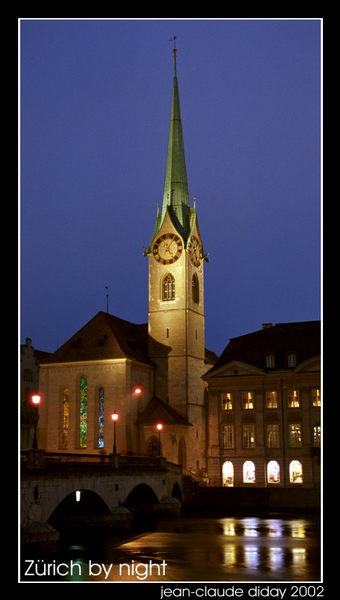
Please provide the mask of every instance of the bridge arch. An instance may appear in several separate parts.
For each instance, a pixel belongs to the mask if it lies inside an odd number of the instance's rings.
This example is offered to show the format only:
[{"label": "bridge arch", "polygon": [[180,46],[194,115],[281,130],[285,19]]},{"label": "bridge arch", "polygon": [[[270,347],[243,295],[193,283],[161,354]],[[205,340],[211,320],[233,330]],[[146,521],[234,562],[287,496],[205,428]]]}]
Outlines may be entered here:
[{"label": "bridge arch", "polygon": [[155,492],[150,485],[143,483],[139,483],[132,489],[125,500],[123,504],[131,511],[140,511],[147,512],[152,511],[152,507],[159,502],[158,498]]},{"label": "bridge arch", "polygon": [[101,497],[99,494],[91,490],[84,488],[86,489],[78,489],[71,492],[59,502],[50,515],[47,521],[49,524],[54,525],[58,524],[66,520],[72,519],[75,524],[83,519],[88,515],[95,516],[109,515],[111,512],[105,501]]},{"label": "bridge arch", "polygon": [[179,500],[180,501],[182,501],[183,497],[181,488],[178,482],[176,481],[173,486],[172,489],[171,496]]}]

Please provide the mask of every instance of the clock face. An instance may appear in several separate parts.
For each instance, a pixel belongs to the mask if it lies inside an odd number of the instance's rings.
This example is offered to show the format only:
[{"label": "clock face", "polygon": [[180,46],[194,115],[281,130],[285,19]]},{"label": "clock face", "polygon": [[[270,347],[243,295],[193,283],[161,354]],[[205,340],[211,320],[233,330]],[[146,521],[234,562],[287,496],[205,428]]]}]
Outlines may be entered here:
[{"label": "clock face", "polygon": [[201,246],[199,241],[194,235],[191,239],[190,248],[190,258],[193,265],[197,267],[199,266],[201,261],[202,255],[202,251]]},{"label": "clock face", "polygon": [[169,264],[175,262],[179,258],[181,254],[183,249],[183,245],[181,240],[178,235],[171,233],[167,233],[169,234],[164,234],[157,239],[154,244],[152,250],[154,256],[156,260],[162,264]]}]

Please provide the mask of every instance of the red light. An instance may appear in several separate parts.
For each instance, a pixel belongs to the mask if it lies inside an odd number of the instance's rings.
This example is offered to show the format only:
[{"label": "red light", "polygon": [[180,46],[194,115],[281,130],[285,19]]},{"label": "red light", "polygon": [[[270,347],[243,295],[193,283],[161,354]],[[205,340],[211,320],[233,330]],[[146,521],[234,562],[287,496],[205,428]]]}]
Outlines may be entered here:
[{"label": "red light", "polygon": [[115,422],[118,421],[119,417],[119,414],[115,411],[111,416],[113,421]]},{"label": "red light", "polygon": [[31,398],[31,401],[34,406],[38,406],[39,405],[41,400],[41,396],[38,394],[33,394]]},{"label": "red light", "polygon": [[155,426],[156,430],[159,432],[161,432],[163,430],[164,426],[162,423],[157,423]]},{"label": "red light", "polygon": [[142,396],[143,392],[143,387],[139,385],[135,385],[133,388],[133,394],[138,397]]}]

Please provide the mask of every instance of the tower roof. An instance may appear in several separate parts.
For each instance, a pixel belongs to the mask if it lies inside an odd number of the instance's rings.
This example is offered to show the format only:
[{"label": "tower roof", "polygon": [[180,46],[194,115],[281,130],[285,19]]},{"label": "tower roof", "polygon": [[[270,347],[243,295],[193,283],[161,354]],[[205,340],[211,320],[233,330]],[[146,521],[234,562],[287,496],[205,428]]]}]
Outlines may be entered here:
[{"label": "tower roof", "polygon": [[177,49],[174,47],[174,70],[169,133],[164,187],[162,209],[157,215],[155,228],[153,238],[159,230],[168,210],[173,223],[186,242],[190,232],[190,214],[191,212],[185,158],[181,116],[176,62],[177,58]]},{"label": "tower roof", "polygon": [[174,72],[170,122],[167,157],[164,188],[162,211],[163,218],[169,205],[171,216],[178,220],[178,223],[186,232],[189,226],[189,216],[190,206],[187,177],[183,138],[178,83],[176,65],[176,56],[174,59]]}]

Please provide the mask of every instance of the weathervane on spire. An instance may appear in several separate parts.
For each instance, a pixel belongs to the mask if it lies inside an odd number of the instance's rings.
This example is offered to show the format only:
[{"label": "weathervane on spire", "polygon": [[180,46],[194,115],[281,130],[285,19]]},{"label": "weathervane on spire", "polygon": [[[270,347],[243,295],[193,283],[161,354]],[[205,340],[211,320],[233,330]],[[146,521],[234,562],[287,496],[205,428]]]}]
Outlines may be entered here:
[{"label": "weathervane on spire", "polygon": [[174,43],[173,54],[175,62],[177,57],[177,53],[176,42],[177,36],[173,36],[173,37],[169,39],[169,41],[173,41]]}]

